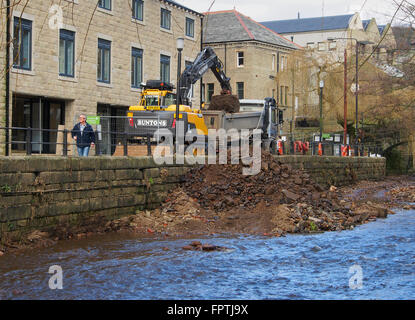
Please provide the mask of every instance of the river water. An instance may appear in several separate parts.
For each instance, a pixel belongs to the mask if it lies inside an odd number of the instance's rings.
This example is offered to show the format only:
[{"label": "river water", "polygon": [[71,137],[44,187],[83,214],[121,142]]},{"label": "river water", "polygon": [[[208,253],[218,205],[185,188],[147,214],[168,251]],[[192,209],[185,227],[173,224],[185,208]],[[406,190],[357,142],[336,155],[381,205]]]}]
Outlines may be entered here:
[{"label": "river water", "polygon": [[[311,235],[292,235],[282,238],[271,238],[251,236],[221,236],[192,239],[170,240],[139,239],[132,236],[112,234],[81,240],[65,241],[52,248],[32,250],[23,254],[0,257],[0,299],[302,299],[415,299],[415,211],[399,211],[396,215],[361,226],[349,231],[327,233]],[[193,240],[223,246],[231,249],[225,252],[190,252],[180,249]],[[63,271],[63,290],[50,290],[48,283],[51,276],[48,272],[49,266],[59,265]]]}]

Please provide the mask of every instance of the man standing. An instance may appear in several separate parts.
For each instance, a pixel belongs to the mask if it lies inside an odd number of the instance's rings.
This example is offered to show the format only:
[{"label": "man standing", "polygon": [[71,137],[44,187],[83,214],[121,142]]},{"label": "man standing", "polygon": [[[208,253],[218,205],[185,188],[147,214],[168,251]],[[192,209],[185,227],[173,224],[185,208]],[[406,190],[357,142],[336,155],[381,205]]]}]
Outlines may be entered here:
[{"label": "man standing", "polygon": [[87,157],[91,146],[94,147],[95,143],[95,135],[92,126],[87,123],[85,115],[81,114],[79,118],[80,122],[74,126],[71,132],[72,137],[76,142],[79,157]]}]

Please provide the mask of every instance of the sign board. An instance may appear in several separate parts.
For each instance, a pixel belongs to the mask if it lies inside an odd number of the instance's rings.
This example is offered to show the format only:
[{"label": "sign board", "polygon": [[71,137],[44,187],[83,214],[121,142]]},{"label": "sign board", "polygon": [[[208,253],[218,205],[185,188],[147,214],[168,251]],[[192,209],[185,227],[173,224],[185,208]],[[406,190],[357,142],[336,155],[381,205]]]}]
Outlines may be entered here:
[{"label": "sign board", "polygon": [[88,124],[93,125],[100,125],[100,117],[98,116],[87,116],[87,120]]},{"label": "sign board", "polygon": [[324,139],[330,139],[331,137],[331,135],[329,134],[323,134],[322,137]]}]

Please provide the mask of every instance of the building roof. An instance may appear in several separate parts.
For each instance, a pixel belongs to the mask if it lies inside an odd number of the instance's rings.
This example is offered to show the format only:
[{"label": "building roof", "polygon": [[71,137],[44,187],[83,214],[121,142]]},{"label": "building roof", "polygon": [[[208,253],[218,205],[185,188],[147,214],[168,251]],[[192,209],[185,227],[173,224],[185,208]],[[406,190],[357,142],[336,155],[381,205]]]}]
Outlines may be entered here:
[{"label": "building roof", "polygon": [[203,43],[216,43],[229,42],[252,41],[257,41],[276,45],[294,49],[298,49],[302,47],[285,38],[274,31],[269,29],[257,22],[235,10],[230,10],[228,11],[222,11],[205,13],[206,16],[204,26]]},{"label": "building roof", "polygon": [[370,19],[368,20],[362,20],[363,25],[364,29],[365,31],[369,25],[371,21]]},{"label": "building roof", "polygon": [[384,31],[387,27],[387,25],[378,25],[378,28],[381,35],[382,35]]},{"label": "building roof", "polygon": [[354,15],[350,14],[348,15],[330,16],[324,17],[306,18],[286,20],[283,20],[260,22],[265,26],[281,34],[307,32],[316,31],[333,30],[346,29],[349,27],[350,21]]},{"label": "building roof", "polygon": [[193,10],[189,8],[184,6],[177,2],[172,0],[161,0],[159,1],[164,2],[171,5],[176,6],[179,8],[186,10],[196,15],[202,16],[204,15],[200,13]]}]

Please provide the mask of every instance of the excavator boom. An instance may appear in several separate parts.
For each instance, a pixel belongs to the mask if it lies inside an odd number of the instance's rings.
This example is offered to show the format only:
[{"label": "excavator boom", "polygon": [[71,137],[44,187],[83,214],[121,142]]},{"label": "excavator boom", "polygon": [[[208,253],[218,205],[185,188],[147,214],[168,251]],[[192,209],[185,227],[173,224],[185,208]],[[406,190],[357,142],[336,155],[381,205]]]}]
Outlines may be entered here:
[{"label": "excavator boom", "polygon": [[179,104],[189,105],[189,93],[192,87],[197,81],[201,79],[206,72],[210,69],[213,73],[219,82],[222,89],[227,91],[232,92],[230,83],[230,79],[225,74],[223,70],[223,65],[211,47],[206,47],[200,52],[192,64],[187,67],[182,74],[180,78],[179,85],[180,87]]}]

